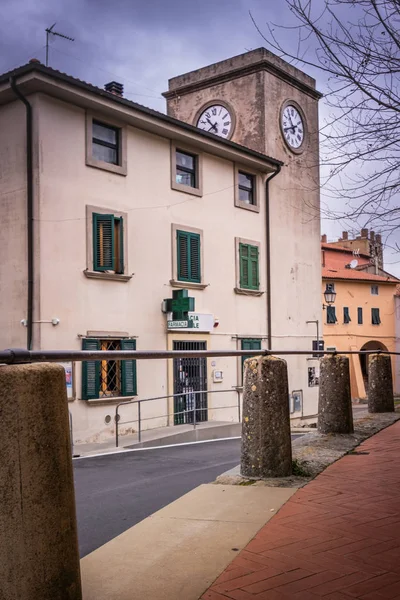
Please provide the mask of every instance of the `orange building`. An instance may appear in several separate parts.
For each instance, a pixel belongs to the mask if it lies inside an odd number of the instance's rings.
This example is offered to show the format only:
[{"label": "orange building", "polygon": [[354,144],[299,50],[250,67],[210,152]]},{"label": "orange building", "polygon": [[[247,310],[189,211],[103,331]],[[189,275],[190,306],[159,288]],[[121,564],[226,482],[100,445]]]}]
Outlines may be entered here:
[{"label": "orange building", "polygon": [[[341,246],[337,243],[327,243],[324,235],[321,243],[322,267],[322,300],[324,308],[323,321],[323,337],[326,349],[336,349],[341,351],[378,349],[396,351],[396,286],[400,283],[399,279],[384,271],[381,258],[378,253],[372,255],[354,248]],[[351,383],[352,399],[366,398],[368,376],[368,361],[366,356],[350,355]],[[333,292],[334,301],[327,304],[324,295],[326,291]],[[393,378],[396,389],[396,365],[393,356]],[[361,250],[367,249],[365,244]],[[368,230],[361,230],[364,234]]]}]

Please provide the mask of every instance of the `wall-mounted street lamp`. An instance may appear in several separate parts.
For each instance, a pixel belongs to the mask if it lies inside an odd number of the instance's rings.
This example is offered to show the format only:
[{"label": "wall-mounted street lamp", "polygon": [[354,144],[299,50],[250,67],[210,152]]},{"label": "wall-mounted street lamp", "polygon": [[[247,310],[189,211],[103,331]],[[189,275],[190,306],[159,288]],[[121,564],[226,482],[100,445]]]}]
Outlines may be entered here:
[{"label": "wall-mounted street lamp", "polygon": [[[326,284],[326,289],[324,293],[325,302],[329,305],[333,304],[335,301],[336,297],[336,293],[330,284]],[[323,309],[325,309],[328,307],[324,304],[322,305]]]}]

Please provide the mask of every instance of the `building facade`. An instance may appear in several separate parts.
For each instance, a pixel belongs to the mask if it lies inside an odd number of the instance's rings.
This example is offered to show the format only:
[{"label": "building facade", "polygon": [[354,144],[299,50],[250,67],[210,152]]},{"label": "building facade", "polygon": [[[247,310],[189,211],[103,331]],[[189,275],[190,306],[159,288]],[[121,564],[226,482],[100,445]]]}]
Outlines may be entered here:
[{"label": "building facade", "polygon": [[[4,228],[0,230],[1,346],[41,349],[153,350],[309,349],[315,336],[307,321],[320,319],[319,196],[316,167],[318,154],[317,94],[314,81],[262,48],[171,81],[168,93],[168,116],[126,100],[113,83],[105,91],[34,62],[0,77],[1,185],[0,195]],[[95,361],[65,365],[75,441],[96,441],[113,434],[115,404],[123,400],[185,394],[179,398],[170,397],[145,404],[144,428],[185,423],[193,406],[197,406],[197,419],[235,420],[237,413],[237,390],[242,384],[242,361],[235,358],[136,361]],[[308,359],[299,356],[289,358],[289,388],[303,401],[293,405],[293,418],[310,417],[316,413],[317,389],[308,386]],[[120,409],[123,432],[136,430],[136,407],[131,405]],[[233,390],[220,394],[192,395],[203,388],[209,391]],[[178,90],[181,112],[169,95]],[[32,152],[31,169],[25,167],[29,146]],[[200,91],[183,89],[185,80]],[[310,202],[317,218],[308,219]]]},{"label": "building facade", "polygon": [[[371,255],[356,248],[342,246],[337,243],[327,243],[324,235],[321,246],[322,264],[322,300],[324,304],[323,336],[326,350],[335,349],[342,351],[379,350],[397,351],[398,320],[396,313],[397,300],[396,293],[399,280],[383,270],[383,261],[377,269],[375,258],[380,255],[375,252]],[[368,391],[368,358],[364,355],[350,355],[351,393],[353,399],[365,399]],[[395,393],[399,393],[399,363],[393,355],[392,360],[393,381]],[[336,293],[334,304],[326,305],[324,294],[327,290]],[[362,235],[356,240],[348,240],[355,243],[361,239],[368,240],[368,230],[362,230]]]}]

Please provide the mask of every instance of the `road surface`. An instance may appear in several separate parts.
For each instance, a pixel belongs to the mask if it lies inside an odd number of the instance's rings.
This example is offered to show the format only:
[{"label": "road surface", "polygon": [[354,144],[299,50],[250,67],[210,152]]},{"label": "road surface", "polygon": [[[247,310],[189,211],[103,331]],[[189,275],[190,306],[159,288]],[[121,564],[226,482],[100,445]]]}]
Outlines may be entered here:
[{"label": "road surface", "polygon": [[201,484],[214,481],[217,476],[239,464],[240,460],[240,439],[228,440],[123,453],[74,460],[75,483],[80,553],[82,557],[99,547],[142,520]]}]

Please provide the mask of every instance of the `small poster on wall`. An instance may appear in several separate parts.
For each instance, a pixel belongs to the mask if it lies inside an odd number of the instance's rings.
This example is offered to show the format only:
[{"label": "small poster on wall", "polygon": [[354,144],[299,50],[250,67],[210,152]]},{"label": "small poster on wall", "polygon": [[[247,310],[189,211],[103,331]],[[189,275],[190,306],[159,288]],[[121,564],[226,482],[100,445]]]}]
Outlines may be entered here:
[{"label": "small poster on wall", "polygon": [[308,387],[314,387],[319,385],[319,374],[316,367],[312,366],[313,367],[308,367]]},{"label": "small poster on wall", "polygon": [[57,363],[59,364],[64,368],[65,372],[66,386],[68,399],[72,399],[74,397],[73,388],[73,369],[72,362],[65,362],[61,363]]}]

